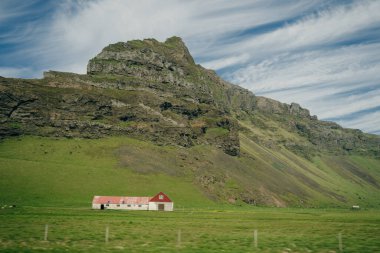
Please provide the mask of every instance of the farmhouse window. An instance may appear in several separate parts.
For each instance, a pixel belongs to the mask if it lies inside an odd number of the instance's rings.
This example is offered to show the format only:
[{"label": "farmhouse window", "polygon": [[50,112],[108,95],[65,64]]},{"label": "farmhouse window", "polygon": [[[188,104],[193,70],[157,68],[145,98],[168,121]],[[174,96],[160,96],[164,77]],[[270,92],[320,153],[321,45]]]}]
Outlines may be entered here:
[{"label": "farmhouse window", "polygon": [[159,195],[159,199],[161,200],[165,197],[163,195]]},{"label": "farmhouse window", "polygon": [[109,206],[109,204],[106,204],[106,206]]},{"label": "farmhouse window", "polygon": [[138,207],[142,207],[142,205],[138,205]]},{"label": "farmhouse window", "polygon": [[130,203],[129,205],[128,203],[127,207],[131,207]]},{"label": "farmhouse window", "polygon": [[117,204],[117,207],[120,207],[120,204]]}]

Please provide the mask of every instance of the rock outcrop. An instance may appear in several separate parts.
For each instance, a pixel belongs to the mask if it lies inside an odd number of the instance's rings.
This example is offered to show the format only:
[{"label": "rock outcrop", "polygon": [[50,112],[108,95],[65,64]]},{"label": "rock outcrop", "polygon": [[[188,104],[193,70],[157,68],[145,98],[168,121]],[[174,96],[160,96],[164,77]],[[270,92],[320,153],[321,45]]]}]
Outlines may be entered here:
[{"label": "rock outcrop", "polygon": [[[210,144],[222,149],[225,153],[235,156],[240,154],[239,132],[246,131],[251,139],[270,147],[284,147],[298,154],[309,157],[319,152],[344,153],[359,152],[379,156],[379,137],[365,134],[358,130],[345,129],[334,123],[320,121],[307,110],[295,103],[289,105],[267,98],[255,96],[252,92],[223,80],[213,71],[196,64],[182,40],[174,36],[162,43],[152,39],[121,42],[107,46],[96,56],[89,61],[86,75],[51,71],[44,73],[44,78],[40,80],[29,80],[0,78],[0,108],[1,122],[0,137],[24,134],[34,134],[46,136],[55,136],[97,138],[109,135],[130,135],[134,137],[153,141],[161,145],[178,145],[186,147],[201,144]],[[277,133],[279,129],[290,134],[260,135],[259,132]],[[250,122],[250,127],[243,127],[244,122]],[[288,135],[300,136],[290,139]]]}]

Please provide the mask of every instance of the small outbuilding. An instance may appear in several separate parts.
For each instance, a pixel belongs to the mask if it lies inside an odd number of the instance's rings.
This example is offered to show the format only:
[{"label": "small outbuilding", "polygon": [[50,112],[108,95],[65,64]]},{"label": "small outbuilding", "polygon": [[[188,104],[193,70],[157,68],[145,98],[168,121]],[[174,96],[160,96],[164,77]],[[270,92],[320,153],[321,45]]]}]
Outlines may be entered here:
[{"label": "small outbuilding", "polygon": [[124,210],[144,210],[167,211],[173,211],[174,204],[168,196],[162,192],[161,192],[152,197],[130,197],[124,196],[94,196],[92,203],[92,209],[98,209],[105,210],[103,209]]}]

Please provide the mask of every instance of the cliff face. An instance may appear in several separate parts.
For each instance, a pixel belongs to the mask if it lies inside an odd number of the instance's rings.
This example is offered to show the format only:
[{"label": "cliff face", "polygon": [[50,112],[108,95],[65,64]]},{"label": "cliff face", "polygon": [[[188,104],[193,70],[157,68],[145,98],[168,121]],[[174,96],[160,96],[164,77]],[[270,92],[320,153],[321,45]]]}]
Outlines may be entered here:
[{"label": "cliff face", "polygon": [[1,91],[1,106],[2,122],[0,135],[36,134],[50,136],[97,138],[108,135],[126,134],[164,144],[180,145],[185,147],[201,144],[213,144],[232,155],[239,155],[239,139],[238,134],[242,127],[239,121],[249,121],[256,128],[276,131],[265,124],[267,119],[280,123],[279,127],[306,138],[303,142],[287,139],[285,135],[270,139],[251,136],[260,142],[278,146],[282,145],[307,157],[321,151],[339,153],[356,152],[378,154],[379,137],[366,135],[357,130],[344,129],[334,123],[318,121],[315,116],[310,116],[309,111],[294,103],[287,105],[271,99],[256,96],[249,91],[220,79],[214,71],[205,69],[195,63],[183,41],[177,37],[172,37],[161,43],[153,39],[117,43],[108,46],[88,63],[86,75],[50,71],[46,72],[43,80],[0,79]]}]

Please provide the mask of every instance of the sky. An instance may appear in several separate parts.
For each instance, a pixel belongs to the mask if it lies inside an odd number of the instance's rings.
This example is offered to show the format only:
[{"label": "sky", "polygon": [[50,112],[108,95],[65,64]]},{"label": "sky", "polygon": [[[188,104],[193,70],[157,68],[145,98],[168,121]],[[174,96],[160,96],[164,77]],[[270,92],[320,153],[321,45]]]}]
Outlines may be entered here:
[{"label": "sky", "polygon": [[225,80],[251,90],[254,94],[271,98],[287,103],[296,102],[322,120],[334,121],[345,127],[360,129],[365,132],[380,134],[380,0],[186,0],[60,0],[0,0],[0,75],[6,77],[41,78],[43,71],[52,70],[85,73],[88,60],[101,51],[108,44],[135,39],[154,38],[160,41],[175,35],[182,37],[197,63],[214,70]]}]

